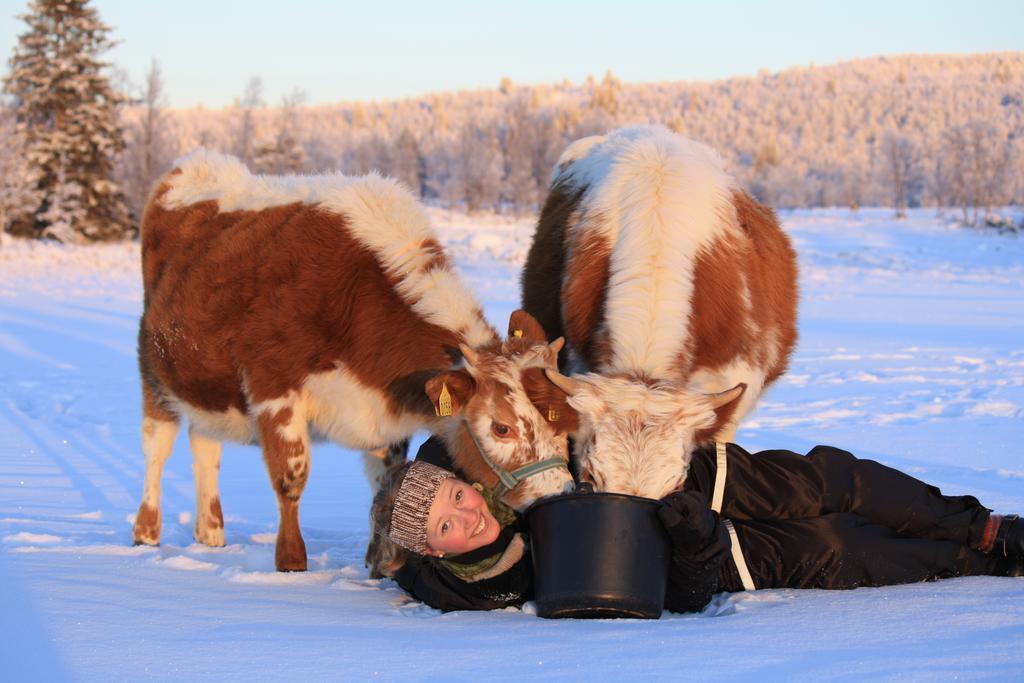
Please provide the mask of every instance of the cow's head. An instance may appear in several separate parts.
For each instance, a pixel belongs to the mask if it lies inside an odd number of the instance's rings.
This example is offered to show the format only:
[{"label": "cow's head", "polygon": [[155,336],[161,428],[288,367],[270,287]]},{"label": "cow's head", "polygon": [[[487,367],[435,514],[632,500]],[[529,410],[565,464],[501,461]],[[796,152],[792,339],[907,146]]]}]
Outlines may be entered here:
[{"label": "cow's head", "polygon": [[444,372],[427,381],[426,390],[438,416],[450,418],[443,428],[449,450],[459,467],[471,479],[493,489],[500,489],[504,502],[521,511],[538,499],[570,490],[574,481],[568,469],[567,432],[576,427],[568,418],[575,415],[565,404],[565,395],[544,377],[545,370],[557,368],[557,355],[563,344],[562,338],[548,344],[539,324],[528,314],[518,311],[511,318],[509,338],[499,348],[479,349],[460,346],[465,362],[465,367]]},{"label": "cow's head", "polygon": [[708,441],[730,419],[746,387],[741,384],[718,394],[703,394],[666,382],[646,382],[633,378],[589,374],[566,377],[548,369],[547,376],[567,394],[569,405],[578,412],[579,420],[574,453],[582,481],[591,482],[598,491],[630,494],[659,499],[680,487],[684,481],[692,449],[698,444]]}]

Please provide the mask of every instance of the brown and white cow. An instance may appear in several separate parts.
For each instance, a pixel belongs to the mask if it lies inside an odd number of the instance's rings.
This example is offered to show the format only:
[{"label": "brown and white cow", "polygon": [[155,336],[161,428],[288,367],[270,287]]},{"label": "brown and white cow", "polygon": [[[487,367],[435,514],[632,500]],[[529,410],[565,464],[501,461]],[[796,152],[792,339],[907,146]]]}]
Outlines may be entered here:
[{"label": "brown and white cow", "polygon": [[[298,504],[310,471],[310,440],[320,438],[381,455],[422,427],[445,435],[457,464],[484,485],[497,484],[499,471],[548,461],[550,467],[509,490],[504,500],[521,509],[540,496],[560,492],[571,483],[563,432],[530,407],[522,379],[554,366],[560,344],[501,343],[476,301],[456,275],[417,202],[399,183],[377,176],[253,176],[238,160],[201,149],[183,160],[159,182],[145,209],[141,231],[145,299],[139,334],[139,357],[144,405],[142,432],[146,467],[143,497],[134,526],[135,543],[159,544],[161,473],[183,417],[188,419],[197,493],[196,540],[213,546],[225,543],[217,481],[222,440],[260,444],[279,506],[280,520],[275,558],[278,570],[305,570],[306,553],[298,522]],[[524,325],[513,315],[514,329]]]},{"label": "brown and white cow", "polygon": [[797,271],[794,251],[773,213],[736,186],[714,150],[655,126],[640,126],[577,141],[566,148],[556,168],[522,277],[523,308],[534,315],[551,337],[566,335],[568,358],[561,359],[576,371],[593,371],[568,379],[556,374],[552,380],[571,395],[569,403],[581,413],[576,455],[581,475],[600,489],[660,498],[683,483],[692,447],[704,440],[732,440],[740,419],[749,412],[764,388],[783,373],[796,340]]}]

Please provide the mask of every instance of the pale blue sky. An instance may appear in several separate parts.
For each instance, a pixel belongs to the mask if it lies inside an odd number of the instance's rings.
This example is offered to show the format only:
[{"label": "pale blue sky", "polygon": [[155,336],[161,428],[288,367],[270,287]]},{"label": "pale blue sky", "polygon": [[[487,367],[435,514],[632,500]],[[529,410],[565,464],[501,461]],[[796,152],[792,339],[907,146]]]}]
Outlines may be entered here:
[{"label": "pale blue sky", "polygon": [[[107,56],[138,83],[151,58],[158,58],[164,73],[166,91],[172,106],[224,106],[240,95],[251,76],[263,78],[265,99],[273,105],[295,87],[307,92],[309,103],[406,97],[436,91],[496,86],[503,75],[519,83],[580,82],[589,74],[600,76],[609,68],[624,81],[710,80],[811,64],[822,64],[882,54],[987,52],[1024,49],[1024,4],[1021,0],[931,1],[905,0],[660,2],[655,0],[603,1],[442,2],[289,0],[94,0],[94,5],[122,43]],[[25,24],[15,18],[28,4],[21,0],[0,0],[0,52],[5,62]]]}]

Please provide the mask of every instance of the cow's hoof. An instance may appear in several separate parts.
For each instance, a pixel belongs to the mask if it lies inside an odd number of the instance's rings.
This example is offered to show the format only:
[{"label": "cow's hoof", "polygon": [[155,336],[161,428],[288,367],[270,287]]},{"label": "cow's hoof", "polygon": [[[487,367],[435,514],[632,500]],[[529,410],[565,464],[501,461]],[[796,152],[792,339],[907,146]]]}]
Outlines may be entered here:
[{"label": "cow's hoof", "polygon": [[286,572],[307,571],[307,558],[305,550],[305,545],[300,540],[299,544],[287,549],[283,549],[279,544],[275,554],[275,563],[277,571]]},{"label": "cow's hoof", "polygon": [[211,526],[212,520],[200,520],[197,524],[194,533],[194,540],[198,543],[213,547],[223,547],[225,544],[224,528]]},{"label": "cow's hoof", "polygon": [[293,561],[285,562],[277,562],[276,567],[277,571],[282,572],[303,572],[307,570],[307,563],[304,557],[301,561],[297,559]]},{"label": "cow's hoof", "polygon": [[133,535],[134,545],[143,545],[158,546],[160,542],[161,519],[159,509],[142,504],[139,508],[133,528]]}]

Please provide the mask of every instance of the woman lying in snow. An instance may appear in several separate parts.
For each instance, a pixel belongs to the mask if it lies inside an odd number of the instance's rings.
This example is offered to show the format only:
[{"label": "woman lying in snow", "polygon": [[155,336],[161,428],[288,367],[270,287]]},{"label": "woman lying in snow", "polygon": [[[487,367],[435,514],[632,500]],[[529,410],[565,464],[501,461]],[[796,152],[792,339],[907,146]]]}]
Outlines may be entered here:
[{"label": "woman lying in snow", "polygon": [[[1021,576],[1024,572],[1024,523],[1015,515],[995,516],[972,496],[945,497],[938,489],[891,468],[832,447],[818,446],[805,456],[782,450],[751,454],[735,444],[703,447],[695,451],[683,489],[664,498],[659,515],[674,545],[664,607],[675,612],[701,611],[715,593],[767,588],[853,589],[972,575]],[[391,540],[383,543],[387,555],[374,566],[418,599],[439,610],[492,609],[524,603],[532,594],[529,548],[521,517],[486,491],[457,478],[442,444],[432,438],[422,446],[415,461],[390,471],[372,505],[374,532]]]}]

